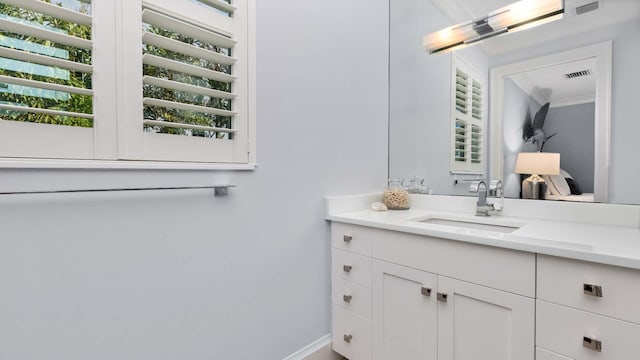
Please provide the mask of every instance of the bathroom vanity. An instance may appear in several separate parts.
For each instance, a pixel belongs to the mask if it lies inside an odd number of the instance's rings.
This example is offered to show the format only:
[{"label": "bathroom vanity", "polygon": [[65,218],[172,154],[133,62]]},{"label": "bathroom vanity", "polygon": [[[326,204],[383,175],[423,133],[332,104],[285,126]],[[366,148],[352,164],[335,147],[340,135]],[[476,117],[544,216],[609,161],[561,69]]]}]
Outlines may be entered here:
[{"label": "bathroom vanity", "polygon": [[377,196],[327,198],[327,219],[331,221],[332,271],[333,349],[350,360],[384,359],[493,360],[507,359],[530,360],[602,359],[625,360],[637,358],[637,340],[640,336],[640,207],[599,204],[557,203],[507,200],[504,214],[483,218],[473,216],[475,198],[444,196],[412,196],[412,209],[407,211],[375,212],[366,208]]}]

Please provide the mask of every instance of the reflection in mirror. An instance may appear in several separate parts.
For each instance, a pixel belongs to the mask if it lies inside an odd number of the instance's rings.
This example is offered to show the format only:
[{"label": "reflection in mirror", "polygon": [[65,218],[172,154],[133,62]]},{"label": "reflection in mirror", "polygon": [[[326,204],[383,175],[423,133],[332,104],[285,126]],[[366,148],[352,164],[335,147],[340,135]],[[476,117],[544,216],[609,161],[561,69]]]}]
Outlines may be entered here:
[{"label": "reflection in mirror", "polygon": [[529,185],[515,170],[519,152],[531,152],[556,153],[560,155],[560,167],[552,174],[540,174],[545,182],[539,198],[543,199],[594,202],[595,127],[596,75],[595,58],[587,58],[538,68],[509,75],[503,81],[502,122],[504,143],[503,148],[504,160],[503,179],[505,197],[520,198],[530,198],[525,191]]},{"label": "reflection in mirror", "polygon": [[[497,161],[503,167],[502,158],[496,159],[494,146],[503,147],[502,139],[494,137],[495,124],[492,87],[496,84],[489,80],[490,69],[608,41],[612,43],[612,68],[610,94],[610,109],[602,109],[594,103],[592,112],[607,111],[611,114],[610,159],[601,161],[603,169],[599,171],[597,165],[600,152],[596,144],[593,149],[594,157],[592,170],[572,170],[564,168],[576,167],[568,155],[561,156],[562,168],[576,180],[586,194],[591,186],[589,179],[593,178],[595,201],[640,204],[640,188],[634,184],[640,176],[636,145],[640,127],[637,108],[637,85],[640,81],[640,73],[637,69],[640,57],[640,0],[616,0],[600,1],[596,10],[578,15],[576,9],[585,1],[579,0],[565,0],[566,12],[563,19],[528,30],[496,37],[454,52],[429,55],[422,45],[423,37],[446,27],[483,16],[496,9],[511,4],[513,0],[390,0],[390,99],[389,176],[396,178],[422,177],[435,194],[469,195],[469,179],[503,178],[516,186],[510,190],[511,196],[520,197],[519,175],[509,178],[495,171]],[[452,169],[452,141],[455,129],[452,125],[453,114],[451,102],[455,94],[452,90],[452,69],[455,56],[480,73],[480,78],[487,87],[484,101],[485,143],[482,147],[484,162],[480,171],[464,173]],[[550,106],[543,129],[547,137],[554,133],[559,133],[545,141],[544,152],[561,151],[553,148],[565,144],[560,136],[578,136],[577,130],[563,128],[568,124],[553,120],[575,115],[563,114],[561,106]],[[524,118],[518,117],[510,126],[519,143],[510,145],[517,148],[524,143],[523,134]],[[543,91],[528,101],[531,117],[549,100]],[[606,197],[598,199],[598,172],[605,173],[608,183],[601,193]],[[597,127],[592,130],[595,136],[602,132]],[[579,137],[592,136],[586,133]],[[588,128],[580,128],[584,133]],[[506,104],[500,104],[502,110]]]}]

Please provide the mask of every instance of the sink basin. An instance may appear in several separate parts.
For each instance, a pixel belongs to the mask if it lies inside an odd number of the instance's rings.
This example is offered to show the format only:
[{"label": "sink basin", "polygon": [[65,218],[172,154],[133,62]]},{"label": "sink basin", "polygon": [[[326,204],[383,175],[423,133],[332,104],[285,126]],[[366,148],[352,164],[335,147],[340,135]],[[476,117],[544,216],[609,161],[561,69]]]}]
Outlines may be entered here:
[{"label": "sink basin", "polygon": [[490,224],[478,222],[446,219],[434,217],[418,221],[420,222],[462,228],[474,229],[494,232],[505,233],[510,233],[520,228],[520,226],[514,225],[506,225]]}]

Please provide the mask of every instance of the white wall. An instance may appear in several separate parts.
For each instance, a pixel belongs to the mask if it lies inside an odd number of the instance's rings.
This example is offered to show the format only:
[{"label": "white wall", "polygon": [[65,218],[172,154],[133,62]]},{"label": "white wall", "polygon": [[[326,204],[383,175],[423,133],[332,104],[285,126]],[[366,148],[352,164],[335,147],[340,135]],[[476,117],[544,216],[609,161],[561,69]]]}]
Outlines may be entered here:
[{"label": "white wall", "polygon": [[338,7],[326,1],[258,0],[258,170],[251,172],[0,171],[1,191],[71,187],[190,185],[231,182],[239,186],[225,198],[214,198],[210,191],[190,191],[54,195],[0,196],[0,359],[23,360],[107,360],[244,359],[279,360],[330,332],[329,226],[323,219],[323,195],[382,190],[387,174],[387,75],[388,1],[345,1]]},{"label": "white wall", "polygon": [[[390,149],[390,177],[409,179],[414,176],[423,177],[435,194],[458,194],[469,195],[467,182],[454,185],[453,176],[449,173],[451,94],[451,53],[428,55],[422,44],[422,36],[452,25],[449,19],[429,1],[421,0],[390,0],[390,7],[390,131],[389,145]],[[455,52],[480,72],[488,90],[488,59],[476,46]]]},{"label": "white wall", "polygon": [[503,170],[504,188],[504,196],[511,198],[520,198],[521,183],[520,176],[514,173],[517,156],[519,152],[521,152],[524,141],[522,137],[523,126],[528,112],[533,119],[541,105],[525,92],[511,79],[507,78],[504,83],[503,120],[503,134],[504,138],[500,140],[504,142],[503,155],[504,166]]},{"label": "white wall", "polygon": [[544,127],[547,135],[558,134],[545,143],[544,151],[560,153],[561,168],[570,173],[575,181],[579,184],[583,192],[590,193],[594,192],[595,134],[595,102],[549,108]]},{"label": "white wall", "polygon": [[640,21],[630,21],[603,29],[561,39],[500,56],[491,57],[491,66],[498,66],[515,62],[534,57],[608,40],[613,40],[613,64],[611,118],[611,157],[609,175],[609,202],[618,203],[640,204],[640,189],[633,180],[640,177],[640,167],[633,165],[638,163],[637,136],[640,131],[640,123],[637,119],[637,85],[640,81],[640,72],[638,66],[640,59]]}]

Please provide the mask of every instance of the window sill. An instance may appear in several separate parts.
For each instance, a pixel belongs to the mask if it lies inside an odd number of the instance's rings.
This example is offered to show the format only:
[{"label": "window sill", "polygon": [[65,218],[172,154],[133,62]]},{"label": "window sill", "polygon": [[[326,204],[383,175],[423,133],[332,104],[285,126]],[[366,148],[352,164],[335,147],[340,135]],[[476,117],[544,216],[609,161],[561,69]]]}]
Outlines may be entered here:
[{"label": "window sill", "polygon": [[258,164],[252,163],[244,164],[206,163],[141,161],[109,160],[70,160],[48,159],[28,159],[6,158],[0,158],[0,169],[68,169],[91,170],[217,170],[238,171],[255,170]]}]

